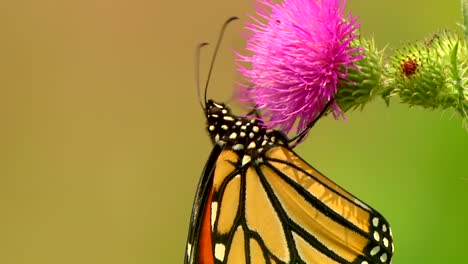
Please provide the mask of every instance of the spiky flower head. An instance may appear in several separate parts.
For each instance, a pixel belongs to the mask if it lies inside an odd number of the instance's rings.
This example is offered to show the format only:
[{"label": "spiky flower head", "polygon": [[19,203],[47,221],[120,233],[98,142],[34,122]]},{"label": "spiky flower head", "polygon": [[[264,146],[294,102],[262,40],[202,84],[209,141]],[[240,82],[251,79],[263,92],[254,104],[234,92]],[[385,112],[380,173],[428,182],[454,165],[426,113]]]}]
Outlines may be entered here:
[{"label": "spiky flower head", "polygon": [[393,90],[389,96],[398,95],[404,103],[408,103],[412,106],[421,106],[425,108],[436,109],[442,109],[453,108],[461,115],[465,123],[468,118],[468,49],[467,40],[463,37],[459,37],[457,33],[447,31],[435,35],[426,41],[407,45],[398,50],[392,60],[390,68],[393,73],[389,85]]},{"label": "spiky flower head", "polygon": [[[247,62],[250,67],[244,65],[240,63],[238,68],[240,73],[245,77],[248,83],[240,89],[239,98],[244,101],[252,102],[262,111],[267,127],[277,127],[284,132],[288,132],[294,127],[297,120],[297,130],[301,130],[311,122],[324,108],[337,92],[337,87],[341,79],[345,79],[349,68],[353,68],[355,62],[359,60],[362,56],[360,48],[352,47],[351,43],[356,36],[358,25],[356,18],[349,14],[345,16],[345,0],[285,0],[281,3],[275,3],[270,0],[258,0],[256,7],[257,16],[251,16],[252,22],[247,24],[245,28],[249,31],[246,50],[251,51],[251,55],[237,55],[238,62]],[[342,115],[342,111],[336,102],[332,102],[331,111],[335,117]]]},{"label": "spiky flower head", "polygon": [[346,78],[339,83],[339,90],[335,96],[335,100],[343,111],[344,112],[351,110],[358,109],[362,110],[366,104],[373,100],[376,97],[380,97],[385,98],[384,94],[389,90],[385,87],[386,73],[384,65],[384,57],[383,50],[379,50],[376,46],[374,41],[371,37],[367,39],[360,36],[351,43],[352,46],[361,48],[363,52],[363,57],[354,64],[358,68],[350,67],[346,77]]}]

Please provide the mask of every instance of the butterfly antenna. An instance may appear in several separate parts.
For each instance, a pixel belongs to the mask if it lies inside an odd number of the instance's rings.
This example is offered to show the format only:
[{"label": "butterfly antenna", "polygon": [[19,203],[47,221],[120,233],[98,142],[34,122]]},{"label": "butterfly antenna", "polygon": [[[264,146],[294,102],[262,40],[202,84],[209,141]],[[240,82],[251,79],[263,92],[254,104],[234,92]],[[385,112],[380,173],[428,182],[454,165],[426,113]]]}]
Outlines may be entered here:
[{"label": "butterfly antenna", "polygon": [[205,109],[206,105],[207,104],[203,105],[200,94],[200,57],[201,51],[203,47],[208,45],[210,44],[205,42],[199,44],[196,49],[195,60],[195,71],[196,77],[195,75],[196,81],[197,94],[200,105],[202,109]]},{"label": "butterfly antenna", "polygon": [[216,58],[220,47],[221,42],[223,38],[224,33],[228,25],[233,21],[239,19],[239,18],[234,16],[226,20],[221,29],[216,45],[213,56],[211,62],[209,70],[208,75],[205,86],[204,96],[205,106],[207,103],[207,91],[211,75]]}]

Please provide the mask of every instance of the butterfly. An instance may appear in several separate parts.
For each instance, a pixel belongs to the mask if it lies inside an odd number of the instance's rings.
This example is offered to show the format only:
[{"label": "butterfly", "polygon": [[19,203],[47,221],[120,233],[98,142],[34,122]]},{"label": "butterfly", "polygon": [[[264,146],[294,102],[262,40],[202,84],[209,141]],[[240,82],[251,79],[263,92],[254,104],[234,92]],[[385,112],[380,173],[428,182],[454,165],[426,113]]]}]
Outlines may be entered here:
[{"label": "butterfly", "polygon": [[[193,205],[185,256],[185,264],[243,264],[258,264],[315,263],[319,264],[346,263],[366,264],[377,263],[390,263],[394,249],[390,226],[382,215],[323,175],[293,151],[294,142],[301,140],[311,127],[325,112],[331,101],[322,112],[305,130],[291,139],[281,131],[265,128],[259,116],[252,118],[234,115],[229,107],[222,103],[206,99],[208,80],[202,107],[207,119],[207,129],[214,146],[202,173],[197,189]],[[237,18],[230,18],[223,26],[211,63],[210,74],[226,25]],[[205,43],[199,46],[197,59],[201,48]]]}]

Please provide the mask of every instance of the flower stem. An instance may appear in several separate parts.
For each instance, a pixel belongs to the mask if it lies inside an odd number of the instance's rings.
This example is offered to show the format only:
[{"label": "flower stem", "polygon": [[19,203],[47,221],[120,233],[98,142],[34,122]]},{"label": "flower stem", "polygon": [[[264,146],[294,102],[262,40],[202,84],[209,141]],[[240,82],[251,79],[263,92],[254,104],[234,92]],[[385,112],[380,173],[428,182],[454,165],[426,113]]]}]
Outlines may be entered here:
[{"label": "flower stem", "polygon": [[376,97],[383,97],[385,102],[389,102],[390,97],[399,97],[402,103],[412,106],[418,106],[429,109],[453,109],[461,115],[464,125],[468,130],[468,38],[461,36],[454,32],[446,31],[435,35],[424,41],[408,44],[397,50],[385,60],[382,52],[375,48],[372,39],[367,40],[362,37],[356,40],[353,44],[361,47],[364,52],[364,57],[356,63],[358,70],[350,69],[346,80],[342,81],[336,96],[337,102],[344,111],[361,108]]}]

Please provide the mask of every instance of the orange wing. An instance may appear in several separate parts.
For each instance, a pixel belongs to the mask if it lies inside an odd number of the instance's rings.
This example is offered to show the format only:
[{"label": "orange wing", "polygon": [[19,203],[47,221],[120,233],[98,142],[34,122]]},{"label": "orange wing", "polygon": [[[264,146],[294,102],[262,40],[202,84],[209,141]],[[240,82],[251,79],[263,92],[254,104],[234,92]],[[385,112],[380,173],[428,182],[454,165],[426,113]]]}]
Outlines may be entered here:
[{"label": "orange wing", "polygon": [[233,150],[222,150],[213,165],[214,169],[210,175],[209,191],[205,191],[209,201],[197,209],[207,217],[193,228],[211,231],[202,233],[190,244],[199,246],[189,252],[186,263],[260,264],[313,263],[323,264],[352,263],[366,264],[375,263],[389,263],[394,249],[389,224],[379,213],[340,187],[309,165],[291,150],[282,146],[275,146],[262,153],[261,157],[242,165],[241,159]]}]

